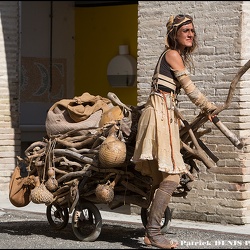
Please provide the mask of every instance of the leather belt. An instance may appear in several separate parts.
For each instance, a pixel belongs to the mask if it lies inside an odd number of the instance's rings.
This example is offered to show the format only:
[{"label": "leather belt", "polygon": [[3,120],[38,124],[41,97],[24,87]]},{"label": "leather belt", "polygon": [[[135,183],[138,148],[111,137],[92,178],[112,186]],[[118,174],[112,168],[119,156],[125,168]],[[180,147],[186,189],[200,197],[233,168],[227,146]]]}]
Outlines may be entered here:
[{"label": "leather belt", "polygon": [[159,84],[158,85],[158,89],[162,91],[167,93],[171,93],[175,94],[175,90],[163,85]]}]

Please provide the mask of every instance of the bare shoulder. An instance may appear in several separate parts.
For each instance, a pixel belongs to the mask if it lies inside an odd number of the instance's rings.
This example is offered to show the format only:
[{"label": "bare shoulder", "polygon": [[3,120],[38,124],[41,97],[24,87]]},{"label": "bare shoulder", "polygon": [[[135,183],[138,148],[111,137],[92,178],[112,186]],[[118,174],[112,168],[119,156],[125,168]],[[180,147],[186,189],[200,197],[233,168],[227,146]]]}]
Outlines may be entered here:
[{"label": "bare shoulder", "polygon": [[169,49],[166,54],[167,55],[170,57],[180,57],[180,55],[176,50],[170,49]]},{"label": "bare shoulder", "polygon": [[172,69],[179,70],[184,68],[183,60],[182,59],[179,53],[175,50],[171,50],[167,51],[167,52],[165,56],[166,60]]}]

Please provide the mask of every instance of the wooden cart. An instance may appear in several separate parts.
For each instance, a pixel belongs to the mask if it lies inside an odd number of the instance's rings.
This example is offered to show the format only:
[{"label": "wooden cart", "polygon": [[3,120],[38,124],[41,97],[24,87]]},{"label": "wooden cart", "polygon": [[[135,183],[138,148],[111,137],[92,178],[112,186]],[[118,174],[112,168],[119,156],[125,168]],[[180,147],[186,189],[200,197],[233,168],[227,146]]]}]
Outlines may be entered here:
[{"label": "wooden cart", "polygon": [[[107,204],[111,210],[115,209],[126,204],[133,204],[141,207],[141,217],[143,225],[147,225],[147,215],[153,194],[151,177],[143,176],[135,170],[134,165],[130,160],[133,154],[137,129],[137,125],[143,106],[128,106],[122,103],[115,94],[109,92],[108,96],[114,105],[120,107],[124,117],[120,120],[115,120],[105,123],[102,127],[98,127],[73,130],[66,133],[45,138],[41,141],[34,142],[26,149],[24,158],[18,157],[19,165],[25,167],[28,174],[26,182],[31,191],[31,200],[35,203],[44,203],[47,207],[46,213],[48,221],[55,230],[62,230],[68,223],[70,214],[72,213],[72,229],[78,240],[85,241],[95,241],[101,233],[102,221],[100,212],[95,204]],[[179,185],[173,196],[186,196],[191,189],[191,184],[194,179],[193,172],[200,172],[196,161],[202,161],[207,168],[214,166],[218,159],[208,148],[201,139],[203,135],[209,133],[212,129],[201,129],[208,120],[207,116],[201,112],[190,124],[176,107],[175,111],[181,122],[180,132],[181,142],[181,153],[189,171],[187,174],[183,174]],[[106,141],[112,136],[122,144],[116,145],[109,152],[111,157],[122,157],[125,149],[125,156],[118,164],[114,161],[108,164],[101,156],[101,150]],[[249,60],[239,71],[231,83],[227,100],[215,114],[216,115],[230,105],[237,82],[250,66]],[[216,117],[212,120],[218,129],[240,150],[244,144]],[[170,225],[171,215],[169,208],[167,208],[162,221],[162,232],[166,232]]]}]

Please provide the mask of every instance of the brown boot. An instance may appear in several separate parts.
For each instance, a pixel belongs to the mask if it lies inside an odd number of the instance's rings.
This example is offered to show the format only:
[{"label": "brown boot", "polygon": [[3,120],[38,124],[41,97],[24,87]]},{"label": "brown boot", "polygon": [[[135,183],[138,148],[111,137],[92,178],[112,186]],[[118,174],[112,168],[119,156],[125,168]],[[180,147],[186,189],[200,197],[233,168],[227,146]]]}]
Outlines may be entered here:
[{"label": "brown boot", "polygon": [[155,195],[153,199],[148,218],[148,222],[146,228],[146,235],[144,240],[145,244],[150,245],[150,244],[159,248],[163,248],[168,249],[175,248],[178,244],[179,243],[173,242],[172,242],[164,237],[164,236],[161,232],[161,221],[165,211],[170,201],[173,192],[174,192],[178,185],[179,184],[173,181],[162,181],[160,184],[159,188],[156,190]]}]

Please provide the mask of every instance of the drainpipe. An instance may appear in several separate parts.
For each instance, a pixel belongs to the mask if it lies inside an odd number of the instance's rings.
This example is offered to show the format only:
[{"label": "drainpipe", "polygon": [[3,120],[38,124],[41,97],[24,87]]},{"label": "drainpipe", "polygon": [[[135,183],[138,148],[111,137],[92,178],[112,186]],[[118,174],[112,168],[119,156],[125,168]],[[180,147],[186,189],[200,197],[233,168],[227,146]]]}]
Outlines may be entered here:
[{"label": "drainpipe", "polygon": [[21,101],[21,82],[22,78],[21,61],[21,39],[22,33],[21,29],[22,25],[21,21],[22,5],[21,1],[18,1],[18,34],[18,77],[19,85],[18,100],[18,104],[19,122],[19,126],[20,124],[20,117],[21,109],[20,111],[21,105],[20,106]]},{"label": "drainpipe", "polygon": [[49,68],[50,72],[49,71],[50,75],[50,85],[49,92],[53,91],[52,90],[52,67],[53,51],[52,47],[53,41],[53,1],[50,1],[50,70]]}]

